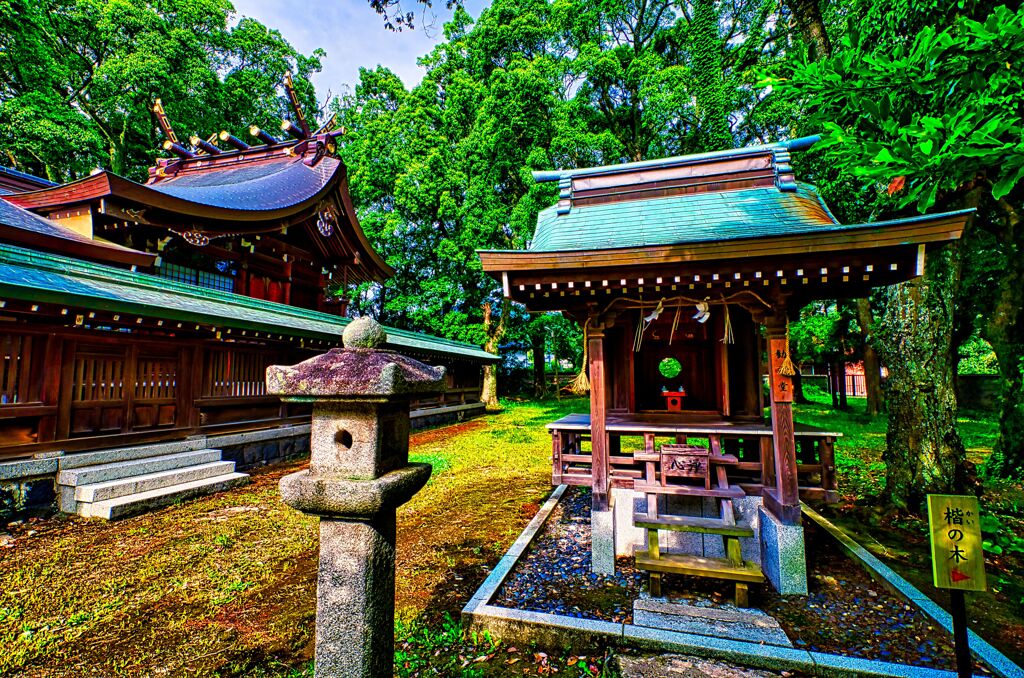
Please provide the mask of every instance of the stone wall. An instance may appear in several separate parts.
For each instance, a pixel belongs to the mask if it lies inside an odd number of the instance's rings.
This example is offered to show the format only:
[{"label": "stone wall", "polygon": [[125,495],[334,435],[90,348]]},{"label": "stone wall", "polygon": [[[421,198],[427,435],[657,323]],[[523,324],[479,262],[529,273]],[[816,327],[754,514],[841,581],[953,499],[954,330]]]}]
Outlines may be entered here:
[{"label": "stone wall", "polygon": [[0,524],[36,513],[47,513],[55,504],[56,497],[55,488],[55,477],[57,469],[57,458],[32,459],[0,464]]}]

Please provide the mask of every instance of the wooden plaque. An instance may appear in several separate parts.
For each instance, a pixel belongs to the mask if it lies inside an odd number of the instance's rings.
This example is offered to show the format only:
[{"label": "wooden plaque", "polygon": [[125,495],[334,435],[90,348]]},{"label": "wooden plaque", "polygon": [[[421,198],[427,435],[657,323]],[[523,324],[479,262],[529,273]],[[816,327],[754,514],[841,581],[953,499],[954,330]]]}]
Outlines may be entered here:
[{"label": "wooden plaque", "polygon": [[986,590],[984,561],[978,499],[972,496],[944,495],[931,494],[927,498],[932,556],[934,585],[938,588],[978,591]]},{"label": "wooden plaque", "polygon": [[788,340],[783,339],[770,339],[769,347],[770,383],[773,402],[793,402],[793,394],[792,377],[779,374],[779,370],[788,355]]}]

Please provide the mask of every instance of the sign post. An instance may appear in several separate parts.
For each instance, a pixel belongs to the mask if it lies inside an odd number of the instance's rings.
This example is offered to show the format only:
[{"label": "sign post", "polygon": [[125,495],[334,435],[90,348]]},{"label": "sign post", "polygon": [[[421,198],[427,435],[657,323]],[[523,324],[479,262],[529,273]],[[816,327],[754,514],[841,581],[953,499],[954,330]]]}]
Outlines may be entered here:
[{"label": "sign post", "polygon": [[969,678],[972,674],[973,663],[969,647],[964,591],[986,591],[984,561],[978,499],[972,496],[944,495],[932,494],[927,497],[933,570],[933,579],[935,587],[948,589],[950,593],[955,647],[958,674],[960,678]]}]

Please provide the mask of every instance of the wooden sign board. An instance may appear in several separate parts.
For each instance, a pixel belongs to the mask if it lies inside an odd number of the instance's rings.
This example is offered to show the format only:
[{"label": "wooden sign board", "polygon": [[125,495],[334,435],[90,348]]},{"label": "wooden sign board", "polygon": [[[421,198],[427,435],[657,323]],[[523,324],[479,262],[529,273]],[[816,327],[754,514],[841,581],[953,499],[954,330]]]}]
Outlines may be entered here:
[{"label": "wooden sign board", "polygon": [[793,402],[793,391],[792,378],[779,373],[780,368],[787,357],[789,348],[787,339],[770,339],[769,346],[770,383],[773,402]]},{"label": "wooden sign board", "polygon": [[977,591],[986,590],[984,561],[978,499],[972,496],[931,494],[927,498],[932,555],[934,585],[938,588]]}]

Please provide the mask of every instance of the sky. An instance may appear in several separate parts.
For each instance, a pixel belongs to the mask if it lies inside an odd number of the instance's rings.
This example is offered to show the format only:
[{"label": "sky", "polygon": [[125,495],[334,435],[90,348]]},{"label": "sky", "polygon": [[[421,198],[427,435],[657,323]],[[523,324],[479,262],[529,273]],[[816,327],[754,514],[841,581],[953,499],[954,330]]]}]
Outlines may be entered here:
[{"label": "sky", "polygon": [[[275,0],[233,0],[238,17],[249,16],[278,31],[299,51],[307,55],[320,46],[327,52],[322,71],[312,77],[320,101],[342,93],[344,85],[353,86],[358,80],[359,67],[386,66],[396,73],[407,87],[412,87],[422,79],[423,71],[417,64],[417,59],[428,52],[443,39],[442,24],[451,17],[451,12],[444,8],[445,0],[435,0],[426,21],[414,0],[402,0],[409,9],[417,9],[418,17],[416,28],[398,33],[385,29],[382,17],[372,10],[366,0],[305,0],[297,4]],[[467,0],[466,8],[475,18],[490,0]]]}]

